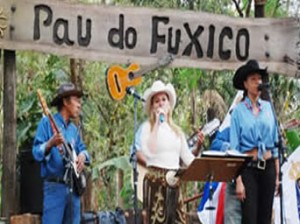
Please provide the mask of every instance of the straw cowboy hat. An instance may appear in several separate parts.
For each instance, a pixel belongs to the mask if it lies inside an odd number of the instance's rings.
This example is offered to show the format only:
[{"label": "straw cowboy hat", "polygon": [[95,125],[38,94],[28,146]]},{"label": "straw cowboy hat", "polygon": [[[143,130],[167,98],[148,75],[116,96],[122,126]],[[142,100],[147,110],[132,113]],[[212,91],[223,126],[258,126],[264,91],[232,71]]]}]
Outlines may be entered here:
[{"label": "straw cowboy hat", "polygon": [[57,91],[57,94],[51,102],[50,105],[52,106],[56,106],[60,101],[61,100],[66,97],[70,96],[74,96],[81,97],[83,96],[83,92],[81,90],[77,89],[75,85],[71,83],[65,83],[60,86]]},{"label": "straw cowboy hat", "polygon": [[245,64],[238,68],[234,76],[233,80],[233,84],[235,88],[241,90],[245,90],[244,83],[244,82],[248,76],[249,75],[254,73],[258,73],[262,75],[260,76],[264,76],[267,75],[267,69],[265,68],[266,69],[259,68],[259,65],[257,61],[255,60],[250,60]]},{"label": "straw cowboy hat", "polygon": [[172,84],[168,83],[169,84],[166,84],[159,80],[158,80],[154,82],[150,88],[146,89],[144,93],[143,98],[145,100],[144,105],[144,109],[145,113],[149,115],[150,114],[151,100],[152,98],[155,94],[163,92],[167,94],[168,95],[171,108],[174,109],[176,102],[176,93],[174,88]]}]

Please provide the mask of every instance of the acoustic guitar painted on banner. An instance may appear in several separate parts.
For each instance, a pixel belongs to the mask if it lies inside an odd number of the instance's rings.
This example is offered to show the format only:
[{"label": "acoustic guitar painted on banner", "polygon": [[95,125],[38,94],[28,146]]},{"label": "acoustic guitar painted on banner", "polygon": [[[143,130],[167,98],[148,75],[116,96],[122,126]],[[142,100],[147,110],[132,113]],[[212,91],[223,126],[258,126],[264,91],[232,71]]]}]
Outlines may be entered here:
[{"label": "acoustic guitar painted on banner", "polygon": [[136,77],[135,79],[134,72],[140,71],[140,66],[137,64],[130,64],[128,68],[122,68],[121,66],[115,65],[112,66],[107,69],[106,74],[106,85],[111,97],[115,100],[121,100],[126,94],[126,88],[130,86],[136,86],[141,83],[142,79],[142,77]]},{"label": "acoustic guitar painted on banner", "polygon": [[[142,203],[143,199],[143,183],[144,177],[148,171],[147,168],[139,163],[137,163],[138,180],[137,183],[137,196],[138,198]],[[219,119],[216,118],[211,121],[207,123],[198,130],[202,131],[204,136],[210,136],[214,134],[218,129],[221,123]],[[179,180],[180,179],[176,176],[177,172],[173,170],[171,170],[166,173],[166,179],[167,183],[171,186],[175,186]],[[197,143],[198,139],[196,132],[190,136],[187,140],[187,142],[190,148],[191,148],[195,147],[196,143]]]},{"label": "acoustic guitar painted on banner", "polygon": [[114,65],[109,67],[106,71],[106,83],[107,89],[111,98],[118,101],[123,99],[126,94],[126,90],[128,86],[129,87],[136,86],[140,84],[142,80],[142,76],[149,72],[158,68],[161,67],[168,65],[173,60],[173,56],[169,54],[159,59],[159,60],[156,64],[145,67],[142,70],[139,65],[135,63],[130,64],[127,68],[124,68],[118,65]]}]

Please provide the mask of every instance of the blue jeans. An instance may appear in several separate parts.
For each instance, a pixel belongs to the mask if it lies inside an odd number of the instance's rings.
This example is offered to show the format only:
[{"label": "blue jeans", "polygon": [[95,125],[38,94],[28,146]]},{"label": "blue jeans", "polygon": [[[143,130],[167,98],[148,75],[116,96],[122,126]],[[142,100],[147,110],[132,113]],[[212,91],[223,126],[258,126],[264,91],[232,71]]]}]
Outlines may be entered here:
[{"label": "blue jeans", "polygon": [[226,185],[225,203],[224,216],[224,224],[241,224],[242,222],[242,213],[241,202],[237,199],[236,192],[236,187],[235,183],[231,182],[228,182]]},{"label": "blue jeans", "polygon": [[73,193],[71,198],[70,196],[69,189],[67,185],[60,183],[50,182],[44,181],[44,194],[43,209],[43,213],[42,224],[68,224],[72,223],[71,220],[71,205],[70,201],[72,200],[73,220],[73,224],[80,224],[80,197]]}]

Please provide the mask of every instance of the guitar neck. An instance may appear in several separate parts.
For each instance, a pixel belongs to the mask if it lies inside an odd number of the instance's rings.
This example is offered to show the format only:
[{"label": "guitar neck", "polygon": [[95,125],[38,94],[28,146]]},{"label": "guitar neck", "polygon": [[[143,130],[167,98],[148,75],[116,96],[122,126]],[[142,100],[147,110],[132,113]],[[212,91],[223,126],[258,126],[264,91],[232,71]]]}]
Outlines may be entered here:
[{"label": "guitar neck", "polygon": [[54,133],[60,133],[60,130],[59,130],[55,121],[53,117],[50,113],[48,113],[48,117],[50,121],[51,126]]},{"label": "guitar neck", "polygon": [[[59,130],[57,125],[51,113],[48,113],[48,117],[50,121],[51,126],[54,133],[61,133],[61,131]],[[70,153],[72,153],[70,149],[69,148],[69,147],[65,141],[64,139],[63,145],[69,155],[73,155]]]},{"label": "guitar neck", "polygon": [[132,75],[131,77],[132,79],[137,78],[143,76],[147,73],[152,71],[161,67],[164,67],[171,63],[174,58],[172,55],[168,54],[161,58],[156,63],[152,65],[144,66],[143,69],[140,70],[136,72],[132,72],[131,75]]},{"label": "guitar neck", "polygon": [[203,135],[205,136],[213,134],[217,129],[220,126],[220,122],[218,118],[217,120],[216,118],[211,121],[203,126],[195,132],[193,134],[191,137],[189,137],[187,141],[189,146],[192,147],[195,145],[198,140],[198,131],[202,131]]},{"label": "guitar neck", "polygon": [[149,72],[150,72],[162,66],[160,65],[151,65],[143,67],[143,69],[138,70],[140,71],[135,72],[131,72],[131,77],[129,78],[133,79],[144,76],[146,74]]}]

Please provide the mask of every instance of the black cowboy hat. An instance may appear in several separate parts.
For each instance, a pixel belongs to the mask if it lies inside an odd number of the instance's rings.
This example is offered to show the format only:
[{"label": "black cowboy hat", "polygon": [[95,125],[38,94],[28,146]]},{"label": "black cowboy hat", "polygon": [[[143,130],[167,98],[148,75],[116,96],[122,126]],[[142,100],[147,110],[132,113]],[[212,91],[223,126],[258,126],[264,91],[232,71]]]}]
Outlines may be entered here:
[{"label": "black cowboy hat", "polygon": [[60,101],[61,100],[66,97],[72,96],[76,96],[81,97],[83,96],[83,92],[81,90],[77,89],[75,85],[71,83],[65,83],[60,86],[57,91],[57,94],[53,100],[51,101],[50,105],[52,106],[56,106]]},{"label": "black cowboy hat", "polygon": [[266,68],[264,69],[259,68],[259,65],[257,61],[255,60],[249,60],[246,64],[239,67],[235,73],[233,80],[233,84],[236,89],[243,90],[245,89],[244,84],[244,82],[248,76],[249,75],[254,73],[258,73],[262,75],[260,76],[264,76],[267,75],[267,70]]}]

